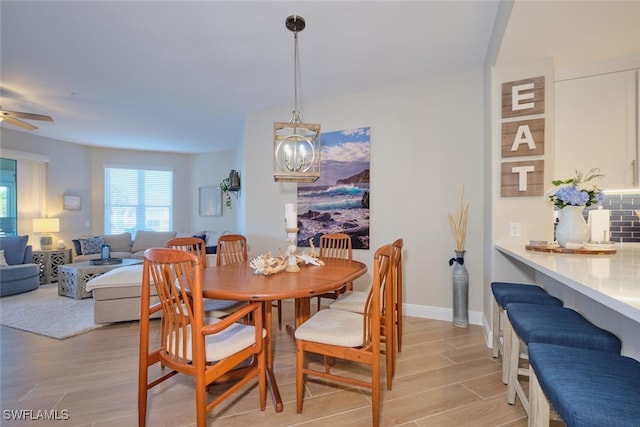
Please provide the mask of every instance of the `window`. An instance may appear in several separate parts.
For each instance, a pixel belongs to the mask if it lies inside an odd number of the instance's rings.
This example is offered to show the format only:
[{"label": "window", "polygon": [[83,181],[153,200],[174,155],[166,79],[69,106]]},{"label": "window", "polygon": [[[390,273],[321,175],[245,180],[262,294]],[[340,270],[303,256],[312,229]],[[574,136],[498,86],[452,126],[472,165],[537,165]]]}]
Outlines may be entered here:
[{"label": "window", "polygon": [[17,234],[17,184],[16,177],[17,161],[3,158],[0,161],[0,236],[8,235],[11,236]]},{"label": "window", "polygon": [[171,231],[173,216],[173,172],[164,170],[143,170],[119,168],[105,168],[105,234],[116,234],[124,232],[131,232],[133,236],[137,230],[162,231]]}]

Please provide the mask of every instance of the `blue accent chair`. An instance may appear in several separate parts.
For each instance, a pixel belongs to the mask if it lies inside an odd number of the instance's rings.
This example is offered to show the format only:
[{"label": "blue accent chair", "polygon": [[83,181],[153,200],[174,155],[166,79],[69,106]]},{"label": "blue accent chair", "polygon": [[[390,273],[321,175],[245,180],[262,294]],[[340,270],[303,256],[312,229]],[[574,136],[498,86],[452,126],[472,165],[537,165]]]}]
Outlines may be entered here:
[{"label": "blue accent chair", "polygon": [[0,297],[17,294],[34,290],[39,287],[39,266],[33,262],[32,246],[27,245],[28,235],[22,236],[6,236],[0,237],[0,249],[3,253],[7,264],[0,266]]}]

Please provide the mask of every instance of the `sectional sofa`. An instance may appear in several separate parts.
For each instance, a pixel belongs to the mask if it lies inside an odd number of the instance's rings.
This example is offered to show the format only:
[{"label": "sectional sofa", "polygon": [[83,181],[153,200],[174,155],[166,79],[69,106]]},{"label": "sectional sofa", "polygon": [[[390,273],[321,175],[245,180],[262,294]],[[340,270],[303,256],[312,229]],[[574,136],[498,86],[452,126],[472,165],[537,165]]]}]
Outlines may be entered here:
[{"label": "sectional sofa", "polygon": [[[143,265],[139,264],[114,269],[87,282],[86,287],[87,291],[92,291],[94,300],[94,323],[106,323],[139,320],[140,306],[140,291]],[[217,243],[218,234],[213,232],[186,233],[168,232],[155,232],[138,230],[133,241],[129,232],[116,235],[106,235],[76,239],[79,243],[74,242],[74,249],[76,253],[72,262],[78,262],[100,258],[100,247],[103,242],[111,245],[111,258],[122,258],[143,259],[145,249],[153,247],[164,247],[167,241],[175,237],[199,237],[208,242]],[[152,287],[152,303],[156,302],[155,289]],[[80,247],[78,255],[77,243]]]}]

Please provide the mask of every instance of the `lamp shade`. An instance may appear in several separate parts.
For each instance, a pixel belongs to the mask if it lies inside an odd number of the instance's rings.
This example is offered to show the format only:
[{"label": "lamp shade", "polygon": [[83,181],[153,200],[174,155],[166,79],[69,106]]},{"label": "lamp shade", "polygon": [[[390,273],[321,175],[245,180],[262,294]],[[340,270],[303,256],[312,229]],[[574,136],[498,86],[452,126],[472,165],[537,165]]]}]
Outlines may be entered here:
[{"label": "lamp shade", "polygon": [[33,231],[37,233],[56,233],[60,231],[59,218],[33,218]]}]

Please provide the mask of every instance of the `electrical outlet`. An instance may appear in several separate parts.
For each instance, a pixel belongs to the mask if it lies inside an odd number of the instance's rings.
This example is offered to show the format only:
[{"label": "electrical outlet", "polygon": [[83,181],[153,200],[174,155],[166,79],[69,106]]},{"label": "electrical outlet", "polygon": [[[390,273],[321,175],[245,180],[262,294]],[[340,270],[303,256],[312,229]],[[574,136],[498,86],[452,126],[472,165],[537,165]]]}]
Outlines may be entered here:
[{"label": "electrical outlet", "polygon": [[520,237],[521,233],[521,224],[517,222],[513,222],[509,223],[509,233],[510,237]]}]

